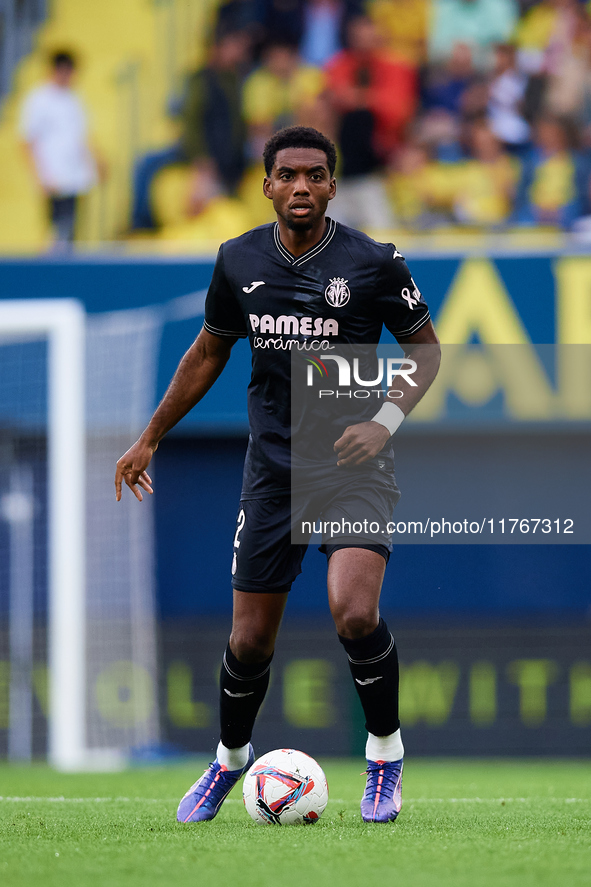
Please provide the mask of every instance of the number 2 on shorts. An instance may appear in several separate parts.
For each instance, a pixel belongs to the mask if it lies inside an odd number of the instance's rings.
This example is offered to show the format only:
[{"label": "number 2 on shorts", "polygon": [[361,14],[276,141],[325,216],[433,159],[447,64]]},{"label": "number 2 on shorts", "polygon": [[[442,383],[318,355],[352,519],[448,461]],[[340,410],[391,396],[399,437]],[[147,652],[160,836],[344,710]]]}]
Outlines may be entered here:
[{"label": "number 2 on shorts", "polygon": [[241,509],[238,516],[237,522],[237,526],[235,535],[234,540],[234,548],[240,548],[240,542],[239,535],[244,526],[245,522],[245,514],[244,509]]}]

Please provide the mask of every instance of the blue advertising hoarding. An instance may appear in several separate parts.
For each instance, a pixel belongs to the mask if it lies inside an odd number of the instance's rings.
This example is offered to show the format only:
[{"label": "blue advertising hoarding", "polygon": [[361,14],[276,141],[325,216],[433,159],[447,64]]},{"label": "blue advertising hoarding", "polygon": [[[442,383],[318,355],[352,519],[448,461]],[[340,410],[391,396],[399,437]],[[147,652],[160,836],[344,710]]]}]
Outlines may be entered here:
[{"label": "blue advertising hoarding", "polygon": [[[407,257],[414,277],[429,303],[441,341],[459,346],[455,372],[443,378],[444,398],[436,415],[422,419],[419,414],[404,426],[409,456],[398,467],[411,499],[416,486],[411,472],[429,453],[429,446],[411,441],[425,424],[447,436],[445,453],[454,454],[453,428],[444,427],[450,416],[464,445],[472,448],[492,485],[498,482],[498,463],[492,471],[492,460],[500,458],[496,442],[466,437],[464,421],[467,410],[479,419],[471,430],[476,435],[509,421],[504,433],[523,423],[534,437],[556,413],[557,402],[564,417],[570,408],[555,365],[548,365],[534,345],[542,343],[591,343],[591,256],[558,256],[452,257]],[[230,609],[229,576],[232,531],[239,494],[247,425],[246,388],[251,369],[248,344],[239,340],[226,369],[213,389],[162,444],[155,461],[158,586],[158,600],[162,616],[227,613]],[[587,546],[504,546],[406,545],[399,538],[384,588],[384,608],[411,616],[473,614],[563,614],[569,617],[586,614],[591,604],[591,576]],[[7,260],[0,262],[0,298],[79,298],[91,316],[122,311],[133,324],[134,312],[152,311],[160,328],[157,390],[153,402],[162,395],[179,359],[201,327],[205,294],[214,260],[177,259],[81,258],[70,259]],[[519,344],[534,373],[539,396],[534,416],[524,416],[510,375],[501,373],[491,344]],[[295,583],[290,609],[294,614],[325,610],[325,560],[312,550],[307,556],[304,575]],[[586,401],[577,406],[573,418],[584,436],[591,410]],[[12,405],[0,402],[1,422],[11,417]],[[433,437],[430,452],[445,451]],[[541,518],[547,515],[508,515],[506,517]],[[37,398],[38,410],[45,411],[44,398]],[[476,352],[479,372],[473,373]]]},{"label": "blue advertising hoarding", "polygon": [[[487,344],[518,344],[522,345],[591,343],[591,256],[550,256],[434,258],[412,257],[407,258],[415,279],[430,306],[441,341],[448,344],[482,343],[485,362]],[[0,298],[80,298],[90,314],[151,308],[161,328],[156,399],[161,397],[181,357],[201,328],[205,293],[213,271],[213,259],[153,259],[149,260],[76,258],[69,260],[0,261]],[[180,423],[174,433],[227,435],[247,433],[245,385],[250,373],[250,353],[247,343],[239,340],[223,375],[197,408]],[[449,394],[469,399],[483,399],[483,393],[457,391],[457,380],[449,379]],[[540,384],[550,392],[555,383],[550,374],[540,375]],[[497,388],[510,395],[510,381],[500,378]],[[382,341],[392,341],[386,332]]]}]

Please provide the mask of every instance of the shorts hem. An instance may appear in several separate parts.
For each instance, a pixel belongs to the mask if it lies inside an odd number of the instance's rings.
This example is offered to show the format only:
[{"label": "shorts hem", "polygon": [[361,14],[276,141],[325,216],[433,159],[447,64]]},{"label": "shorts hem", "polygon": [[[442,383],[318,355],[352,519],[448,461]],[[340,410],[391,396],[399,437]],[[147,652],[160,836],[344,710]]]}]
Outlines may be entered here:
[{"label": "shorts hem", "polygon": [[246,593],[264,593],[277,594],[288,593],[291,589],[294,579],[288,582],[278,586],[269,587],[264,585],[264,583],[246,582],[241,582],[240,580],[232,581],[232,587],[236,590]]},{"label": "shorts hem", "polygon": [[389,560],[391,552],[391,548],[384,544],[358,543],[347,542],[345,543],[323,544],[319,547],[319,551],[325,554],[328,561],[332,555],[338,550],[354,548],[359,548],[375,552],[383,557],[387,564]]}]

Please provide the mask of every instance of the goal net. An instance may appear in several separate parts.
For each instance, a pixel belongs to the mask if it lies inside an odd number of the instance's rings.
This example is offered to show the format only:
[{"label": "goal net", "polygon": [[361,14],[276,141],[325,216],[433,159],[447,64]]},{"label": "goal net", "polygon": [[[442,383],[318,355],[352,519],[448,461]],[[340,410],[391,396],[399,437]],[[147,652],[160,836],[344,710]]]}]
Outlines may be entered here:
[{"label": "goal net", "polygon": [[131,496],[116,504],[113,483],[115,461],[143,428],[153,406],[160,317],[149,309],[86,316],[77,300],[0,300],[0,756],[22,761],[46,755],[53,765],[62,769],[108,768],[122,765],[131,751],[157,745],[159,738],[153,556],[153,516],[149,498],[139,505]]}]

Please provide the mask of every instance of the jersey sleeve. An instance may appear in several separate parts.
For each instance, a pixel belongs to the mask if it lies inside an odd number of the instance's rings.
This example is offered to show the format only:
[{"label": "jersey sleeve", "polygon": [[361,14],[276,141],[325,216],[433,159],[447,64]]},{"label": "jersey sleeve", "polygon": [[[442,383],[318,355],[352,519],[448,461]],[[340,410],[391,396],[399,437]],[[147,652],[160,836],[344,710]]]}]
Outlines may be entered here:
[{"label": "jersey sleeve", "polygon": [[411,336],[423,327],[430,318],[429,309],[420,291],[413,280],[404,258],[393,245],[389,245],[388,253],[378,272],[377,291],[377,308],[379,317],[390,332],[397,338],[405,338]]},{"label": "jersey sleeve", "polygon": [[211,282],[206,297],[204,327],[211,334],[222,337],[234,337],[245,338],[247,334],[244,316],[237,300],[227,279],[224,266],[223,244],[219,250]]}]

